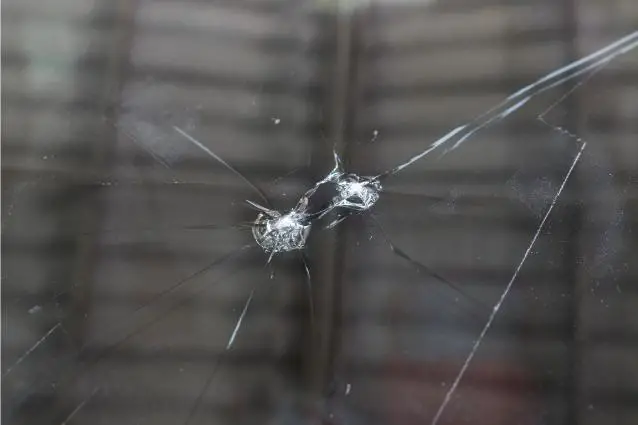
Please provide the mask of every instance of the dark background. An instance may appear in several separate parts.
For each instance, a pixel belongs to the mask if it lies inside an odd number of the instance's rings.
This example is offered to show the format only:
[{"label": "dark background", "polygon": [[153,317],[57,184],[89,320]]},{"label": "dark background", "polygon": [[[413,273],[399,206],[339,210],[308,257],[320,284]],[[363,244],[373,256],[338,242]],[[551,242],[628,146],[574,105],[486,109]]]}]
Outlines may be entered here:
[{"label": "dark background", "polygon": [[[165,294],[176,283],[252,240],[248,229],[187,230],[192,224],[233,224],[255,219],[243,200],[261,201],[243,181],[174,132],[173,125],[186,130],[262,189],[277,210],[291,208],[304,190],[330,170],[334,146],[350,171],[375,175],[403,162],[455,126],[467,122],[530,82],[635,30],[638,3],[630,0],[454,1],[186,1],[12,0],[2,4],[2,420],[8,424],[185,424],[276,424],[430,424],[493,308],[515,272],[584,139],[588,144],[459,386],[440,419],[440,424],[634,424],[638,422],[638,297],[637,289],[638,53],[632,50],[589,78],[572,93],[573,81],[543,94],[515,114],[480,132],[448,155],[427,157],[388,180],[373,213],[397,247],[460,287],[462,294],[394,254],[370,214],[352,217],[332,231],[313,231],[308,248],[315,316],[311,321],[303,267],[298,254],[277,255],[269,268],[264,254],[255,249],[224,261]],[[232,349],[224,350],[249,292],[256,293]],[[571,93],[547,114],[547,126],[536,117],[567,93]]]}]

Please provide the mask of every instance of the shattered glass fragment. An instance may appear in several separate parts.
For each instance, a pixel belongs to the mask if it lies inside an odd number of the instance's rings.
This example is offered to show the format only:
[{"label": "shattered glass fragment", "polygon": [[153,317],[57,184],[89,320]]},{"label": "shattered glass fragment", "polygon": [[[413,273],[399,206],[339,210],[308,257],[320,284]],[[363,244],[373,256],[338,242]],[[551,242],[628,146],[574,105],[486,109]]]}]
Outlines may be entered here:
[{"label": "shattered glass fragment", "polygon": [[252,227],[252,233],[255,240],[264,251],[271,254],[270,258],[277,253],[304,249],[311,228],[311,224],[304,210],[298,206],[288,212],[283,214],[278,211],[269,209],[248,201],[252,205],[261,211],[258,215]]},{"label": "shattered glass fragment", "polygon": [[[337,208],[344,208],[351,211],[360,212],[366,211],[373,207],[379,199],[382,188],[380,181],[376,177],[360,176],[354,173],[346,173],[343,169],[341,161],[337,153],[333,152],[334,158],[335,166],[325,178],[316,183],[314,187],[304,194],[308,199],[321,185],[329,183],[334,184],[336,192],[328,206],[318,213],[318,218],[320,218]],[[328,228],[333,227],[347,217],[344,216],[329,225]]]},{"label": "shattered glass fragment", "polygon": [[[349,213],[366,211],[373,207],[379,199],[379,194],[382,189],[380,182],[374,177],[359,176],[353,173],[345,173],[338,154],[334,152],[335,166],[326,177],[317,182],[313,187],[304,193],[294,208],[288,212],[283,214],[250,201],[246,201],[260,211],[252,227],[252,233],[255,240],[264,251],[271,254],[269,261],[275,253],[304,249],[311,229],[311,224],[314,219],[320,218],[337,208],[345,208]],[[331,183],[335,186],[335,194],[327,206],[315,214],[309,214],[308,207],[311,198],[322,185]],[[332,228],[345,219],[350,214],[347,214],[330,223],[327,227]]]},{"label": "shattered glass fragment", "polygon": [[348,174],[343,176],[336,182],[337,188],[337,195],[334,200],[334,207],[343,207],[353,209],[357,211],[364,211],[370,209],[379,199],[379,192],[383,189],[379,181],[370,177],[362,177],[355,174]]}]

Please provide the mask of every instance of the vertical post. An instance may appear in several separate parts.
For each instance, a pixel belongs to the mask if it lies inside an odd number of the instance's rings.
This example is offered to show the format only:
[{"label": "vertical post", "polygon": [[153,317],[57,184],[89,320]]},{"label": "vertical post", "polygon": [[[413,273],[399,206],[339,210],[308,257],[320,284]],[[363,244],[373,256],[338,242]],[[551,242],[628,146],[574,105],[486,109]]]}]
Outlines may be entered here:
[{"label": "vertical post", "polygon": [[[342,226],[330,231],[314,233],[309,247],[313,274],[313,283],[316,312],[316,330],[310,338],[305,358],[307,386],[308,392],[313,395],[325,394],[332,380],[335,354],[338,352],[340,328],[343,261],[345,241]],[[313,149],[311,168],[317,179],[323,177],[333,166],[332,150],[336,150],[347,165],[347,142],[350,136],[353,114],[352,97],[354,21],[356,16],[345,7],[335,7],[325,13],[328,19],[325,28],[330,53],[324,58],[326,65],[325,70],[323,107],[325,120],[323,124],[324,133]]]}]

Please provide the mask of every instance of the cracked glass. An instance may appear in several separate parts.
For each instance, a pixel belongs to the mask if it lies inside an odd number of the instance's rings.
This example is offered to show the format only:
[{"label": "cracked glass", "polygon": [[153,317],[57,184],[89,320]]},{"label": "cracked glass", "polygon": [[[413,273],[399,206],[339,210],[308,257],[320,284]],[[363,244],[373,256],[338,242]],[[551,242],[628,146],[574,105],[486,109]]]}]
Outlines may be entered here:
[{"label": "cracked glass", "polygon": [[637,6],[617,0],[606,6],[593,1],[492,2],[198,1],[82,2],[66,0],[53,7],[22,0],[3,3],[2,238],[2,420],[9,424],[513,424],[635,424],[638,387],[635,242],[638,90]]}]

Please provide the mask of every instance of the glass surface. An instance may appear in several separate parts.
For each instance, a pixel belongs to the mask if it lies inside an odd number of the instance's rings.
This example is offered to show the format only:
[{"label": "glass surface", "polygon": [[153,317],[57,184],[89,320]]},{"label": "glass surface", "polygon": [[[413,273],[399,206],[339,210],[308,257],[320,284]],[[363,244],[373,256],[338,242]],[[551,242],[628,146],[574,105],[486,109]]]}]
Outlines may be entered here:
[{"label": "glass surface", "polygon": [[[5,424],[182,424],[490,424],[638,424],[638,238],[638,120],[638,3],[632,1],[554,0],[533,1],[204,1],[10,0],[2,4],[2,418]],[[380,177],[379,202],[362,212],[340,208],[315,221],[304,249],[270,254],[257,246],[251,229],[259,211],[246,200],[285,213],[334,167],[333,150],[348,173]],[[310,199],[314,209],[335,198],[335,186],[325,185]]]}]

